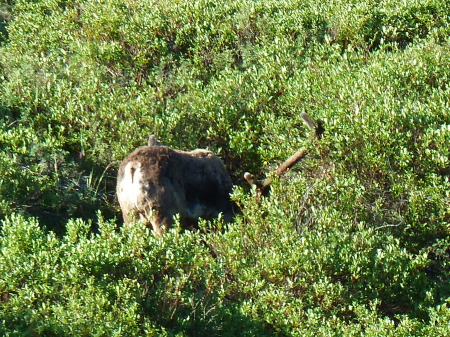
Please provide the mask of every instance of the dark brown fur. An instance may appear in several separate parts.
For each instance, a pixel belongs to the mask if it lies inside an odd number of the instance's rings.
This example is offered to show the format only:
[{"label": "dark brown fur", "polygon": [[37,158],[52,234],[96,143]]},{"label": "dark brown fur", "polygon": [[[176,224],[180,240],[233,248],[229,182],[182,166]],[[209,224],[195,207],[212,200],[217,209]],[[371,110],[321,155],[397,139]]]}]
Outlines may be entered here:
[{"label": "dark brown fur", "polygon": [[210,219],[222,212],[227,222],[231,219],[233,214],[230,198],[232,184],[228,174],[221,160],[209,151],[203,150],[196,150],[188,152],[171,149],[152,142],[148,142],[156,145],[140,147],[129,155],[120,165],[117,183],[117,194],[125,222],[129,223],[138,219],[151,226],[157,234],[161,234],[163,225],[166,229],[172,224],[174,214],[180,214],[181,222],[202,218]]}]

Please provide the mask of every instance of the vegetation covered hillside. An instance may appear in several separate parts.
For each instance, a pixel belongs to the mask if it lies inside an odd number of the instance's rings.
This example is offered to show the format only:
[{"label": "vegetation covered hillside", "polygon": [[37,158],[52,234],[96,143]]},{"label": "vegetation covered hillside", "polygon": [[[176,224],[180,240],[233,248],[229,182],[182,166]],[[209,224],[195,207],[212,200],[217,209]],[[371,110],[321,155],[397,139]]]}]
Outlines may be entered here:
[{"label": "vegetation covered hillside", "polygon": [[[450,336],[450,2],[438,0],[331,0],[252,0],[3,0],[0,6],[0,336]],[[198,231],[184,231],[176,226],[160,240],[142,226],[123,227],[115,197],[115,178],[120,161],[136,147],[145,144],[149,134],[156,134],[166,145],[182,149],[205,148],[220,154],[236,185],[233,198],[241,210],[232,223],[202,222]],[[303,145],[309,147],[308,156],[282,178],[274,178],[271,194],[258,204],[242,176],[246,170],[262,178]],[[311,146],[300,115],[304,111],[326,127],[322,139]]]}]

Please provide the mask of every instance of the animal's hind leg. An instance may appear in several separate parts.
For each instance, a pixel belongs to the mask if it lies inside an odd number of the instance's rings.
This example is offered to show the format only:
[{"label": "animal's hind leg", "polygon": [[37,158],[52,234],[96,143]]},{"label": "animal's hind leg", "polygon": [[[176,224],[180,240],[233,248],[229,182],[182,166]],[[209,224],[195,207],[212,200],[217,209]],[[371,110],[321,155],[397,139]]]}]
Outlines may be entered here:
[{"label": "animal's hind leg", "polygon": [[151,225],[154,231],[157,236],[162,236],[167,230],[171,223],[170,218],[167,217],[163,215],[158,211],[154,210],[152,210],[151,214],[146,216],[142,214],[140,215],[142,220],[147,226]]},{"label": "animal's hind leg", "polygon": [[162,236],[163,234],[162,225],[160,221],[156,216],[152,217],[151,222],[150,220],[153,229],[156,235],[158,236]]}]

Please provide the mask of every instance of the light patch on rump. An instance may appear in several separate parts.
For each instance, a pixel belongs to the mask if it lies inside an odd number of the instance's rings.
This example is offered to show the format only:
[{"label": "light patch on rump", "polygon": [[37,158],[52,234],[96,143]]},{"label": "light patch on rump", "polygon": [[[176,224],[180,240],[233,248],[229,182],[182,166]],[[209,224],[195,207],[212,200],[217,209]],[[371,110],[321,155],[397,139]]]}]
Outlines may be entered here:
[{"label": "light patch on rump", "polygon": [[142,198],[142,186],[140,182],[142,179],[141,163],[137,162],[128,162],[124,169],[124,174],[123,179],[119,182],[118,187],[118,198],[120,204],[128,204],[138,208],[139,202],[139,198]]}]

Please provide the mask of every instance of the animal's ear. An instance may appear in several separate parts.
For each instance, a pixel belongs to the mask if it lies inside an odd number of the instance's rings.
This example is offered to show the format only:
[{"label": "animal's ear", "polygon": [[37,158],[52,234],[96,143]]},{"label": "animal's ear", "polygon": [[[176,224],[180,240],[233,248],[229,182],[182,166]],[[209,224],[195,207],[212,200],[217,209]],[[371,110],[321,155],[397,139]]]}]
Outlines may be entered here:
[{"label": "animal's ear", "polygon": [[148,146],[162,146],[162,143],[157,139],[155,135],[150,135],[149,139],[148,140]]}]

